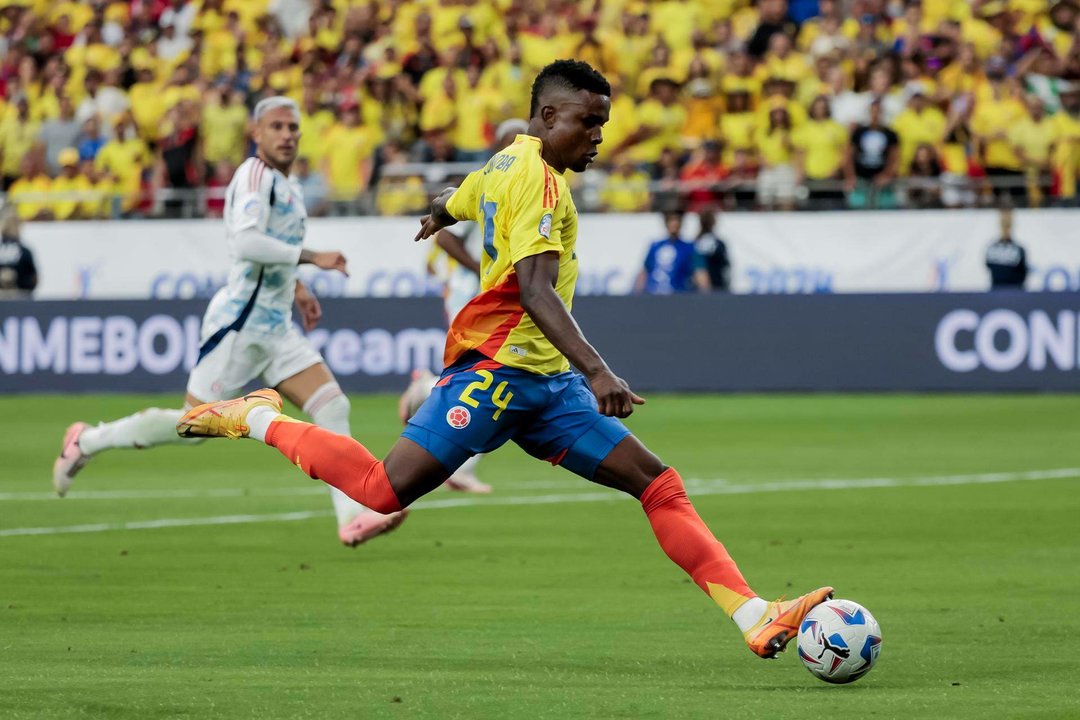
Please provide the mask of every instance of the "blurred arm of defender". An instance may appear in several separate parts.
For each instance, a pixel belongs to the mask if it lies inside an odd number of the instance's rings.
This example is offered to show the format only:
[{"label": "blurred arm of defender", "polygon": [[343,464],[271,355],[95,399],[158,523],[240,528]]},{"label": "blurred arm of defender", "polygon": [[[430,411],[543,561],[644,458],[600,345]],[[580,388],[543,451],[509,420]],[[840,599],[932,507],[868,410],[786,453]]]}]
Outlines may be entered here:
[{"label": "blurred arm of defender", "polygon": [[233,203],[226,221],[232,246],[240,260],[263,264],[292,264],[309,263],[326,270],[338,270],[346,274],[346,260],[343,254],[337,251],[318,252],[304,249],[299,245],[291,245],[266,233],[270,215],[270,201],[274,180],[271,172],[265,170],[258,189],[244,194]]},{"label": "blurred arm of defender", "polygon": [[461,265],[479,277],[481,270],[480,262],[467,252],[465,245],[465,239],[446,229],[440,229],[436,235],[436,244]]}]

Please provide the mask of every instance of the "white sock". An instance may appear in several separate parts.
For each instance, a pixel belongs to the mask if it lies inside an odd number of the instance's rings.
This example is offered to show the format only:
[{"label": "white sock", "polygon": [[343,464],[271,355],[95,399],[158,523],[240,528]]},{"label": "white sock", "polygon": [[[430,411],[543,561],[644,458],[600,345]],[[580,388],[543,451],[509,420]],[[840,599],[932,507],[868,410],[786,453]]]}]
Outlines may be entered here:
[{"label": "white sock", "polygon": [[257,406],[248,412],[246,419],[249,429],[248,437],[265,443],[265,437],[271,423],[280,414],[268,406]]},{"label": "white sock", "polygon": [[482,456],[480,455],[476,455],[467,459],[455,472],[455,474],[470,475],[468,476],[476,477],[476,468]]},{"label": "white sock", "polygon": [[204,438],[181,438],[176,431],[176,424],[185,412],[180,409],[149,408],[129,416],[107,423],[102,423],[84,430],[79,439],[79,447],[85,454],[93,455],[107,449],[120,448],[147,448],[159,445],[182,443],[191,444],[201,442]]},{"label": "white sock", "polygon": [[[323,385],[314,392],[302,408],[311,418],[316,425],[341,435],[350,435],[349,417],[350,409],[350,402],[335,381]],[[331,498],[339,528],[346,526],[361,512],[367,509],[336,488],[329,487]]]},{"label": "white sock", "polygon": [[768,608],[768,602],[760,597],[756,597],[748,600],[735,610],[732,616],[732,620],[736,623],[741,632],[745,632],[754,626],[762,617]]}]

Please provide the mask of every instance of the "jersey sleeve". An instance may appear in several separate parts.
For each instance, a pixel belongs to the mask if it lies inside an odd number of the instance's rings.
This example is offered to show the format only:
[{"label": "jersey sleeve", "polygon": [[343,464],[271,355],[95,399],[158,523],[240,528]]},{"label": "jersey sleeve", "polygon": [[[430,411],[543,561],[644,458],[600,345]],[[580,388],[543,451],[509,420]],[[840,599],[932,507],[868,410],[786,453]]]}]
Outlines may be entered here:
[{"label": "jersey sleeve", "polygon": [[225,219],[229,231],[236,233],[250,229],[266,233],[269,221],[274,180],[273,172],[259,161],[245,163],[238,172],[235,184],[233,201],[229,212]]},{"label": "jersey sleeve", "polygon": [[272,169],[259,162],[250,162],[241,168],[235,181],[234,198],[226,217],[227,236],[232,238],[233,248],[239,259],[263,264],[298,264],[300,257],[301,245],[292,245],[267,234],[271,208],[274,198],[275,179]]},{"label": "jersey sleeve", "polygon": [[446,203],[446,208],[452,217],[458,220],[467,220],[476,221],[479,207],[479,197],[481,182],[483,175],[483,168],[469,174]]},{"label": "jersey sleeve", "polygon": [[563,198],[554,174],[538,157],[523,169],[513,188],[506,195],[507,208],[492,208],[494,213],[505,212],[506,231],[511,264],[515,264],[525,258],[551,251],[561,252],[562,245],[558,229],[561,225],[556,222],[566,210],[567,199]]}]

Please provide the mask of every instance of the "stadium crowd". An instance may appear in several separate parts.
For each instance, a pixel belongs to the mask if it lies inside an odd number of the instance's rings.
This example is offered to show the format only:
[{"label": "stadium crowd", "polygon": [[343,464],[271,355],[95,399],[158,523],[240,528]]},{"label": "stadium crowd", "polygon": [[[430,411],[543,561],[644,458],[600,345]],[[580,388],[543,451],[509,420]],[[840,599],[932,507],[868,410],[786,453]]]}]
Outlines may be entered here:
[{"label": "stadium crowd", "polygon": [[6,196],[23,220],[222,213],[224,186],[249,150],[247,112],[261,97],[285,93],[301,105],[303,135],[296,169],[312,213],[415,213],[425,207],[430,191],[484,159],[495,127],[504,119],[528,116],[530,80],[538,69],[558,56],[585,59],[606,74],[613,86],[612,110],[597,170],[573,179],[583,208],[617,211],[821,207],[957,207],[1008,201],[1031,206],[1075,203],[1080,149],[1080,10],[1074,0],[798,0],[462,0],[6,0],[0,10],[0,171]]}]

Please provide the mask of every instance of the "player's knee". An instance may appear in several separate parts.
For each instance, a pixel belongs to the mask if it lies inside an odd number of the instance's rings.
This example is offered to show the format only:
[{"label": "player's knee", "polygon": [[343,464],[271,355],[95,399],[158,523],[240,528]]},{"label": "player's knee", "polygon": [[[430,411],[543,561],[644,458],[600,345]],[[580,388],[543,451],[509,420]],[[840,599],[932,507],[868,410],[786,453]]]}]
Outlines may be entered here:
[{"label": "player's knee", "polygon": [[336,382],[328,382],[316,390],[304,405],[303,411],[311,417],[315,424],[336,433],[346,435],[350,433],[349,422],[351,403],[347,397]]}]

